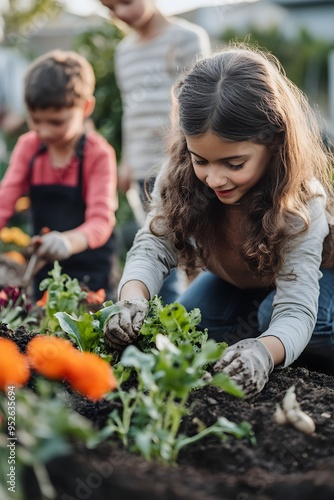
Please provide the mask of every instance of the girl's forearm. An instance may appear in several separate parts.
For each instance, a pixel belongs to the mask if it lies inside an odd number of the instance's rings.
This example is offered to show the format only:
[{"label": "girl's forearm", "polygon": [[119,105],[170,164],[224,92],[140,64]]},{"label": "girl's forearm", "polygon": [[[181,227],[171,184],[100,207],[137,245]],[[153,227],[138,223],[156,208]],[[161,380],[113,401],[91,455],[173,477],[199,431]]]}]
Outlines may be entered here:
[{"label": "girl's forearm", "polygon": [[148,300],[150,299],[150,296],[149,291],[144,283],[140,281],[136,280],[132,280],[125,283],[120,292],[120,300],[130,300],[136,298],[144,298]]},{"label": "girl's forearm", "polygon": [[273,359],[274,363],[275,366],[280,364],[284,362],[285,356],[285,349],[282,343],[277,337],[273,336],[267,336],[265,337],[258,338],[266,347],[269,351]]}]

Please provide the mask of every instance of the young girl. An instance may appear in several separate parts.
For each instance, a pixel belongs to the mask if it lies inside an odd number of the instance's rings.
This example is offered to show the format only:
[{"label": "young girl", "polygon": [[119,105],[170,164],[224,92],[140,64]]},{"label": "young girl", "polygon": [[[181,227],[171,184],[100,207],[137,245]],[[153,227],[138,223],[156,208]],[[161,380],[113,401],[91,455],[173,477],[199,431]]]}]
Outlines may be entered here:
[{"label": "young girl", "polygon": [[[214,368],[231,375],[249,397],[261,391],[275,366],[288,366],[300,355],[309,342],[314,351],[334,358],[333,314],[334,310],[334,270],[320,269],[324,241],[329,232],[326,209],[334,157],[324,147],[316,120],[304,96],[285,76],[276,59],[259,51],[241,47],[230,47],[212,57],[199,61],[174,88],[174,123],[175,139],[172,143],[169,162],[158,176],[150,213],[145,226],[137,235],[129,254],[119,288],[122,311],[112,318],[106,328],[106,341],[111,348],[121,348],[135,340],[148,308],[147,300],[157,293],[163,279],[178,262],[189,269],[200,268],[204,269],[178,300],[189,310],[199,306],[202,313],[202,326],[217,340],[232,344]],[[319,314],[317,319],[319,290]]]}]

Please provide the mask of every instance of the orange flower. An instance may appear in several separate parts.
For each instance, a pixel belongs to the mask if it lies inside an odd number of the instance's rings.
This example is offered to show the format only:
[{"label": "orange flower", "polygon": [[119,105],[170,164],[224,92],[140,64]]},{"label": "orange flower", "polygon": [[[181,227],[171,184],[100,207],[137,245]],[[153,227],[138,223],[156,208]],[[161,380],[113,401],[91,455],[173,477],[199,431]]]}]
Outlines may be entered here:
[{"label": "orange flower", "polygon": [[101,304],[105,301],[106,297],[106,293],[104,289],[102,288],[95,292],[93,291],[89,291],[87,292],[86,301],[89,304]]},{"label": "orange flower", "polygon": [[37,306],[41,308],[47,305],[48,299],[48,290],[45,290],[42,297],[36,303]]},{"label": "orange flower", "polygon": [[29,209],[30,207],[30,198],[27,196],[21,196],[17,201],[15,205],[15,211],[17,212],[21,212]]},{"label": "orange flower", "polygon": [[9,259],[17,263],[18,264],[22,265],[26,264],[26,260],[24,256],[19,252],[14,250],[6,252],[3,255],[7,257]]},{"label": "orange flower", "polygon": [[48,378],[67,380],[71,385],[73,389],[81,393],[90,399],[95,400],[102,398],[104,394],[117,387],[117,381],[109,364],[97,355],[87,352],[82,353],[72,346],[70,342],[64,339],[45,335],[38,335],[29,342],[27,349],[27,354],[30,365],[38,372]]},{"label": "orange flower", "polygon": [[71,361],[71,357],[75,354],[76,350],[69,341],[61,338],[44,335],[38,335],[29,342],[27,349],[27,354],[31,367],[46,377],[53,379],[65,379],[66,371],[68,365]]},{"label": "orange flower", "polygon": [[0,338],[0,390],[7,391],[7,387],[11,385],[19,386],[23,385],[28,381],[30,374],[27,358],[19,350],[15,343],[8,339]]},{"label": "orange flower", "polygon": [[79,392],[92,400],[96,400],[100,399],[109,391],[114,390],[117,386],[117,381],[114,375],[111,367],[108,363],[98,356],[92,353],[86,352],[82,353],[78,351],[76,355],[72,358],[70,365],[68,367],[67,378],[73,389]]}]

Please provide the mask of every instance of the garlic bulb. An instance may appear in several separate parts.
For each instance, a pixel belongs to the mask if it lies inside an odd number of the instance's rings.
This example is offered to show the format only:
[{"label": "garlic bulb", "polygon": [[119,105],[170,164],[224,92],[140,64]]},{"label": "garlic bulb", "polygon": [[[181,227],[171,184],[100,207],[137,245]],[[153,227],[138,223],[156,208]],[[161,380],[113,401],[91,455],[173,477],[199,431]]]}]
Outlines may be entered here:
[{"label": "garlic bulb", "polygon": [[307,434],[312,434],[316,430],[314,422],[311,417],[301,410],[299,403],[297,401],[295,393],[295,386],[291,386],[287,391],[285,396],[282,402],[282,408],[277,403],[276,408],[274,415],[274,418],[277,424],[282,425],[286,423],[290,423],[292,425],[298,430]]}]

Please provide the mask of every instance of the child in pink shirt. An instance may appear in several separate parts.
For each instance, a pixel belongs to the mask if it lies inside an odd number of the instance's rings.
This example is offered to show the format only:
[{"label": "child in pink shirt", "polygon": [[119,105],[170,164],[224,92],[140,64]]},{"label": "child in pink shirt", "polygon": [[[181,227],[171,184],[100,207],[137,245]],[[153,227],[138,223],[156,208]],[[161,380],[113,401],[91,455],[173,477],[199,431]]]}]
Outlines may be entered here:
[{"label": "child in pink shirt", "polygon": [[85,120],[93,113],[95,102],[94,96],[95,78],[91,65],[78,53],[55,50],[36,59],[28,69],[25,80],[25,100],[28,112],[28,123],[31,131],[20,137],[13,151],[8,169],[0,187],[1,206],[0,213],[0,228],[4,227],[13,214],[16,200],[27,191],[30,195],[34,235],[38,235],[43,227],[48,227],[50,232],[42,236],[35,236],[32,240],[33,244],[39,243],[38,256],[49,263],[35,277],[35,293],[39,295],[38,286],[56,260],[60,261],[63,271],[93,291],[103,287],[111,294],[110,286],[111,258],[113,250],[113,231],[115,224],[115,212],[117,208],[117,180],[116,159],[114,150],[103,137],[93,131],[85,133]]}]

